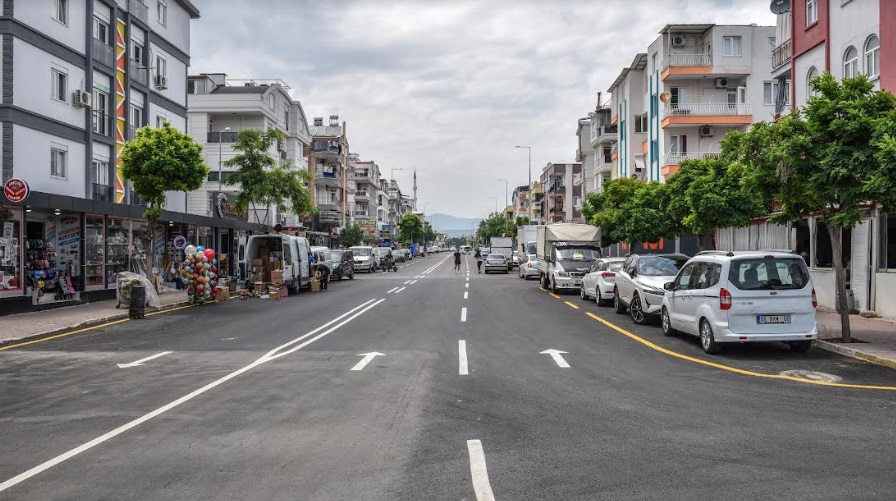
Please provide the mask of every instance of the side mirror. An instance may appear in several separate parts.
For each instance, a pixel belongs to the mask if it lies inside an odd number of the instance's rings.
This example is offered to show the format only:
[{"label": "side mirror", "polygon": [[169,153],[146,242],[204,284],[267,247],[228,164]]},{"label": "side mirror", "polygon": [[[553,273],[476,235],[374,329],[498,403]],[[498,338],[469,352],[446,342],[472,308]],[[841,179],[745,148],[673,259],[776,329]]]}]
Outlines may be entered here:
[{"label": "side mirror", "polygon": [[675,283],[673,282],[666,282],[663,287],[664,287],[665,290],[670,291],[674,291],[675,289]]}]

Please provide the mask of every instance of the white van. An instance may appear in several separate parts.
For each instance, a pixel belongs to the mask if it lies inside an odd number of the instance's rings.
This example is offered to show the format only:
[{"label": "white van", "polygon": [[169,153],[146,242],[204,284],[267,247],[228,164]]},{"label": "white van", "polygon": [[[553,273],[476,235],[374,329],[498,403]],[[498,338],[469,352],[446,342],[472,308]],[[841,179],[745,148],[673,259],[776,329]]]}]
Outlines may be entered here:
[{"label": "white van", "polygon": [[254,280],[251,263],[253,259],[262,259],[261,250],[266,249],[269,254],[269,258],[281,260],[284,284],[291,293],[297,293],[299,289],[310,285],[310,269],[308,259],[310,248],[307,238],[288,235],[272,234],[249,236],[240,253],[240,279],[249,287]]}]

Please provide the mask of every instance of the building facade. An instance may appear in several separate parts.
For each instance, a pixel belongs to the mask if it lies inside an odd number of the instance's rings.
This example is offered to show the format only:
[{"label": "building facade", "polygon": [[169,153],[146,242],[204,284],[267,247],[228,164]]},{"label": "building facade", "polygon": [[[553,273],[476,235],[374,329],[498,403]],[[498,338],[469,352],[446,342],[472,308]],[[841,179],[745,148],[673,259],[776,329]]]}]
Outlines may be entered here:
[{"label": "building facade", "polygon": [[349,147],[345,122],[340,123],[338,115],[330,115],[328,125],[324,125],[324,117],[315,117],[310,128],[311,142],[309,150],[309,168],[313,174],[314,183],[312,191],[321,223],[334,224],[344,228],[351,220],[348,192],[349,170]]},{"label": "building facade", "polygon": [[[645,72],[647,64],[647,53],[641,53],[636,55],[629,67],[624,68],[609,89],[612,96],[610,110],[596,110],[597,118],[592,120],[592,142],[595,148],[600,184],[609,179],[635,176],[639,179],[646,179],[647,171],[647,162],[646,157],[648,149],[647,132],[647,115],[649,108],[649,97],[647,91],[647,77]],[[615,115],[611,116],[614,109]]]},{"label": "building facade", "polygon": [[530,202],[529,198],[530,190],[530,186],[525,185],[514,188],[511,199],[512,201],[513,215],[514,219],[523,217],[531,220],[529,211],[530,209]]},{"label": "building facade", "polygon": [[543,211],[545,224],[560,222],[582,222],[581,211],[582,187],[574,185],[573,178],[582,172],[582,165],[578,163],[560,164],[548,163],[542,171],[539,182],[544,186]]},{"label": "building facade", "polygon": [[380,184],[381,176],[379,166],[373,161],[361,161],[358,156],[352,155],[350,162],[353,169],[353,179],[355,184],[354,201],[352,212],[354,222],[360,226],[365,233],[368,242],[375,242],[378,238],[378,233],[382,227],[384,215],[380,205]]}]

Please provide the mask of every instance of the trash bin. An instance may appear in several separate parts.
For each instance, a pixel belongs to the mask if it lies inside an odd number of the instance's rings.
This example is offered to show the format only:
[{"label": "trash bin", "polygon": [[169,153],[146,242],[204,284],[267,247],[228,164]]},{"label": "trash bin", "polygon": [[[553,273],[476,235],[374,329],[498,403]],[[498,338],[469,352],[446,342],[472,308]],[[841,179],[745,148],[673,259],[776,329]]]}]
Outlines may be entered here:
[{"label": "trash bin", "polygon": [[[853,290],[847,288],[846,292],[847,312],[851,313],[855,312],[855,301],[854,294]],[[839,292],[835,292],[835,307],[838,313],[840,313],[839,302]]]},{"label": "trash bin", "polygon": [[146,289],[143,285],[136,284],[131,286],[129,309],[129,317],[133,319],[138,319],[143,318],[145,313]]}]

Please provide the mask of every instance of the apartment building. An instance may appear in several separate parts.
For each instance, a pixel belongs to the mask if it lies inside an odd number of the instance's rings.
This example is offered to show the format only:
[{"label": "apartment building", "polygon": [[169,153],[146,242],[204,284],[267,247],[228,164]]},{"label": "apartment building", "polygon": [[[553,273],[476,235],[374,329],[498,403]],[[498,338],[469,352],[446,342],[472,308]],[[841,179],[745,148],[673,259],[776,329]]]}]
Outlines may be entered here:
[{"label": "apartment building", "polygon": [[545,202],[544,197],[544,185],[539,181],[534,181],[532,185],[529,189],[528,197],[529,199],[528,212],[528,216],[531,222],[541,224],[544,220],[544,214],[546,214],[544,207]]},{"label": "apartment building", "polygon": [[[187,200],[189,214],[213,215],[220,200],[230,200],[240,191],[239,186],[228,186],[224,182],[237,168],[223,164],[238,154],[232,147],[240,132],[246,130],[275,130],[285,135],[283,139],[271,145],[270,154],[284,167],[290,169],[308,169],[306,151],[311,143],[307,120],[301,103],[289,96],[290,87],[281,80],[229,79],[225,73],[208,73],[189,76],[187,89],[188,111],[187,132],[203,146],[205,161],[211,170],[203,187],[189,194]],[[247,216],[248,220],[270,225],[280,224],[288,228],[302,227],[301,215],[277,212],[276,208],[258,207]]]},{"label": "apartment building", "polygon": [[328,125],[324,125],[324,117],[314,117],[310,132],[312,140],[309,150],[309,166],[314,176],[313,192],[321,223],[337,225],[344,228],[351,220],[348,192],[349,170],[349,144],[347,138],[345,121],[340,124],[338,115],[330,115]]},{"label": "apartment building", "polygon": [[638,53],[630,65],[623,69],[609,88],[612,98],[610,108],[596,110],[597,117],[592,120],[592,143],[595,148],[598,177],[596,181],[601,184],[609,179],[634,176],[640,179],[647,179],[647,163],[648,143],[647,139],[648,125],[647,115],[649,110],[648,81],[646,73],[647,53]]},{"label": "apartment building", "polygon": [[[143,218],[144,207],[121,174],[120,158],[125,142],[135,137],[138,127],[161,125],[164,121],[181,130],[186,130],[187,70],[190,59],[190,33],[192,20],[199,18],[199,9],[188,0],[30,0],[3,2],[3,70],[0,127],[2,131],[1,180],[20,179],[30,186],[30,196],[21,203],[0,200],[5,217],[0,245],[0,300],[6,300],[0,311],[13,312],[34,306],[85,300],[114,294],[116,273],[128,270],[143,251],[139,236],[149,231],[169,242],[177,235],[195,244],[215,245],[208,230],[215,220],[187,215],[184,193],[169,193],[163,216],[170,224],[150,229]],[[153,260],[161,269],[168,262],[167,248],[154,249]],[[59,282],[71,282],[72,294],[59,294]],[[25,242],[42,247],[41,253],[26,252]]]},{"label": "apartment building", "polygon": [[[660,36],[651,43],[647,52],[646,81],[648,104],[646,116],[648,135],[645,147],[647,153],[646,180],[662,180],[677,172],[679,162],[685,159],[702,158],[719,155],[721,140],[727,132],[736,129],[744,129],[755,122],[775,119],[776,82],[771,79],[772,52],[775,46],[775,27],[751,25],[668,24],[660,32]],[[635,115],[620,108],[616,121],[633,119],[640,123],[645,115]]]},{"label": "apartment building", "polygon": [[512,217],[517,218],[523,217],[531,219],[529,214],[530,204],[529,196],[530,194],[530,187],[526,185],[515,187],[512,193],[511,200],[512,208],[513,212]]},{"label": "apartment building", "polygon": [[354,201],[352,212],[354,223],[359,225],[367,235],[368,241],[375,241],[382,226],[385,215],[380,205],[380,184],[381,176],[380,169],[375,161],[362,161],[357,154],[351,154],[350,161],[353,171],[353,179],[355,184]]},{"label": "apartment building", "polygon": [[582,173],[582,164],[578,163],[558,164],[548,163],[542,171],[540,181],[544,188],[544,204],[543,211],[545,224],[560,222],[582,222],[581,210],[582,186],[575,186],[573,180],[576,175]]}]

